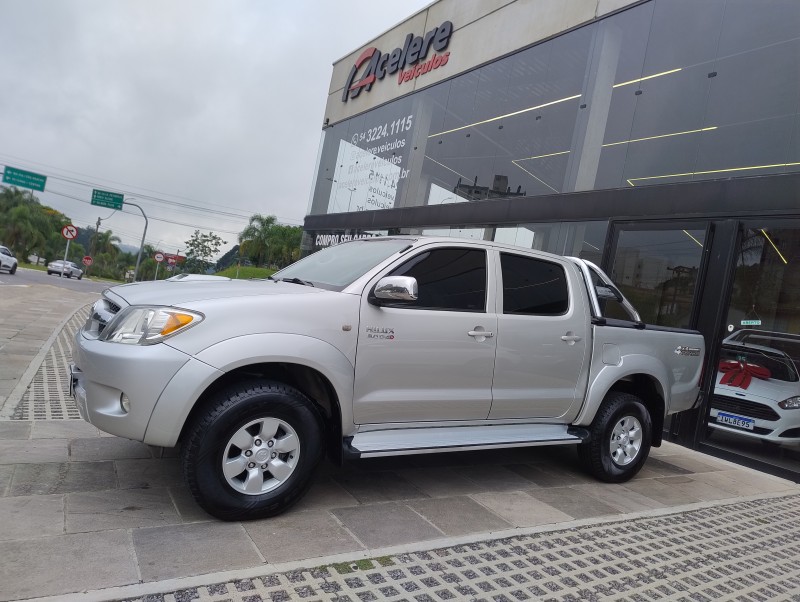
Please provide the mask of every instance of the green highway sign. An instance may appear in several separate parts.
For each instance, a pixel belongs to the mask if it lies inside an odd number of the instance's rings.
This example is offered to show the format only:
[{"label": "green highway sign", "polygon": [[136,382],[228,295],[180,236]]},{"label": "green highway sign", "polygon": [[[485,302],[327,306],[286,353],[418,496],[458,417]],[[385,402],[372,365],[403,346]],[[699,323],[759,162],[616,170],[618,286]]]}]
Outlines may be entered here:
[{"label": "green highway sign", "polygon": [[11,167],[6,166],[4,170],[3,179],[3,183],[39,191],[44,191],[47,177],[43,175]]},{"label": "green highway sign", "polygon": [[103,207],[121,210],[124,202],[124,195],[116,193],[101,190],[93,189],[91,204]]}]

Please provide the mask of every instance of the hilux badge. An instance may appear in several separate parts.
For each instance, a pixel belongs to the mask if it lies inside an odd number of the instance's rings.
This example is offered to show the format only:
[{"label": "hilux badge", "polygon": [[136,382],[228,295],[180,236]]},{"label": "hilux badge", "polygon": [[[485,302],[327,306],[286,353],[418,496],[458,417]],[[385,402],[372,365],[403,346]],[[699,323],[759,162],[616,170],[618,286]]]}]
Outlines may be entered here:
[{"label": "hilux badge", "polygon": [[366,328],[367,338],[374,339],[393,340],[395,337],[393,328],[383,327],[379,327],[367,326]]}]

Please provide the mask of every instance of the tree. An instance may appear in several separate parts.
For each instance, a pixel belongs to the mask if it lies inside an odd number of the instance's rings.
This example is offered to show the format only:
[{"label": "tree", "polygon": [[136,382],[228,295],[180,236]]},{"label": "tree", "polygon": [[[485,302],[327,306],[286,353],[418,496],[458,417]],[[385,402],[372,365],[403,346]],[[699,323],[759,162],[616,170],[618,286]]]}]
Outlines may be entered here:
[{"label": "tree", "polygon": [[270,241],[272,251],[271,256],[272,260],[281,268],[299,259],[300,247],[302,236],[302,228],[295,226],[278,225],[273,228]]},{"label": "tree", "polygon": [[191,238],[185,242],[186,246],[186,268],[189,273],[205,273],[213,263],[213,258],[219,251],[221,245],[226,244],[219,236],[212,232],[205,234],[201,234],[199,230],[195,230]]},{"label": "tree", "polygon": [[270,240],[272,232],[276,225],[276,217],[271,215],[267,216],[259,214],[255,214],[250,218],[248,226],[239,234],[239,242],[241,246],[241,253],[249,256],[254,259],[257,265],[262,265],[269,260],[270,252]]},{"label": "tree", "polygon": [[71,222],[65,215],[49,207],[41,205],[36,197],[31,193],[20,190],[15,187],[0,187],[0,226],[0,239],[14,250],[18,256],[24,260],[33,252],[40,256],[53,258],[57,256],[59,248],[63,255],[64,241],[60,234],[61,228]]}]

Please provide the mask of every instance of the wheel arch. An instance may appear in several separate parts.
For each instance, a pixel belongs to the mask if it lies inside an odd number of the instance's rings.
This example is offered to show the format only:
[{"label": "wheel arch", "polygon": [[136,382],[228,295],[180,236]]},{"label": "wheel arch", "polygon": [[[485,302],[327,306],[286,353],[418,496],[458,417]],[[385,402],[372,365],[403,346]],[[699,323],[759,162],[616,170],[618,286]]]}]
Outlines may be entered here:
[{"label": "wheel arch", "polygon": [[341,462],[342,419],[341,402],[333,384],[324,374],[312,367],[298,363],[282,362],[260,362],[241,366],[223,374],[209,385],[200,395],[184,420],[178,440],[183,440],[187,430],[197,417],[206,411],[218,393],[233,384],[247,380],[268,380],[283,383],[296,389],[311,400],[320,416],[326,435],[325,445],[328,456],[335,461]]},{"label": "wheel arch", "polygon": [[631,394],[639,398],[650,414],[652,425],[652,446],[657,447],[661,446],[666,407],[662,385],[656,378],[648,374],[638,373],[627,376],[615,382],[607,393],[617,391]]},{"label": "wheel arch", "polygon": [[322,340],[310,337],[283,333],[269,333],[234,337],[210,346],[193,356],[172,378],[161,393],[153,408],[145,431],[144,442],[153,445],[168,447],[175,446],[184,433],[186,426],[214,397],[224,387],[243,379],[275,380],[296,388],[313,401],[328,425],[326,429],[334,440],[338,432],[339,440],[334,458],[341,454],[341,432],[352,430],[352,398],[354,371],[353,365],[339,349]]},{"label": "wheel arch", "polygon": [[587,426],[591,424],[600,407],[610,392],[617,391],[632,394],[640,399],[650,414],[653,426],[652,444],[657,447],[661,444],[663,427],[667,408],[669,404],[668,393],[668,379],[665,366],[646,356],[624,356],[621,364],[617,366],[604,365],[591,380],[592,384],[587,394],[584,406],[573,424],[579,426]]}]

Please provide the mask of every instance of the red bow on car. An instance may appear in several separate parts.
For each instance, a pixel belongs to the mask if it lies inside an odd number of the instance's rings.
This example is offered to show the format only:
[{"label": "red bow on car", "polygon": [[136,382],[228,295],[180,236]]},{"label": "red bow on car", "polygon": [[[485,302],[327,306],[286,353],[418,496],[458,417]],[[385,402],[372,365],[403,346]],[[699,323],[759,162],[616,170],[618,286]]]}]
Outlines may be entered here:
[{"label": "red bow on car", "polygon": [[765,380],[771,378],[771,372],[765,367],[744,362],[729,360],[722,360],[719,365],[719,371],[725,373],[719,384],[748,389],[753,377]]}]

